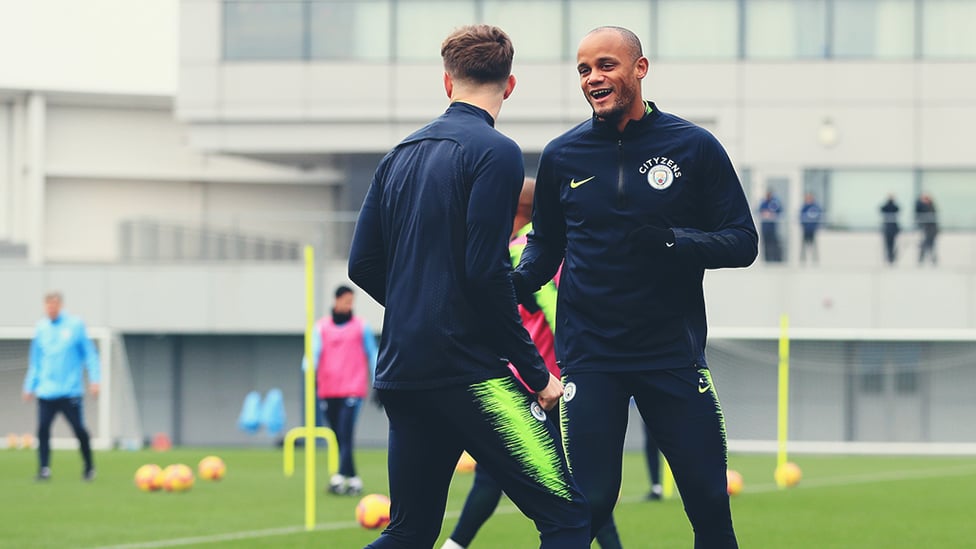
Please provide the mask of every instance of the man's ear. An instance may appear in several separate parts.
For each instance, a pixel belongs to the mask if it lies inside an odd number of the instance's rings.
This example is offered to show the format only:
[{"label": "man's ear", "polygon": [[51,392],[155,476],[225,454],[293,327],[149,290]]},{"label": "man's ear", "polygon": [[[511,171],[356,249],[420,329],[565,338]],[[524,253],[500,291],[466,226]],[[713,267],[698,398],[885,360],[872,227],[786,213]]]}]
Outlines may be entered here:
[{"label": "man's ear", "polygon": [[515,87],[516,83],[516,79],[514,75],[510,75],[507,81],[503,99],[507,99],[511,94]]},{"label": "man's ear", "polygon": [[649,62],[647,58],[642,56],[636,61],[636,70],[638,79],[642,79],[648,74],[649,70]]},{"label": "man's ear", "polygon": [[444,88],[448,98],[452,100],[453,88],[454,84],[452,79],[449,73],[445,72],[443,78],[444,84]]}]

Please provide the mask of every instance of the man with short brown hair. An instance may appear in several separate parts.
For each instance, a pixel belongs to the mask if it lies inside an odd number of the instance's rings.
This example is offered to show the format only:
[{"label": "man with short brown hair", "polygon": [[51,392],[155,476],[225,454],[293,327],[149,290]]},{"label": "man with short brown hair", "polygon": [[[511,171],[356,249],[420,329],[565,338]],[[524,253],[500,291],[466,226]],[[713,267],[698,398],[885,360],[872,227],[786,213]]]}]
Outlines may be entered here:
[{"label": "man with short brown hair", "polygon": [[[549,414],[564,391],[558,378],[550,374],[519,319],[510,274],[508,243],[524,175],[521,151],[515,142],[494,129],[495,118],[516,84],[510,72],[514,50],[507,35],[495,26],[475,25],[458,29],[443,42],[444,88],[451,102],[445,113],[405,139],[381,161],[366,196],[355,231],[349,262],[349,278],[386,308],[374,386],[389,418],[389,457],[391,524],[369,548],[433,548],[442,524],[450,481],[461,452],[466,449],[497,481],[518,507],[536,523],[544,549],[589,548],[589,522],[585,503],[571,476],[559,440],[558,414]],[[509,360],[533,393],[529,394],[507,370]]]}]

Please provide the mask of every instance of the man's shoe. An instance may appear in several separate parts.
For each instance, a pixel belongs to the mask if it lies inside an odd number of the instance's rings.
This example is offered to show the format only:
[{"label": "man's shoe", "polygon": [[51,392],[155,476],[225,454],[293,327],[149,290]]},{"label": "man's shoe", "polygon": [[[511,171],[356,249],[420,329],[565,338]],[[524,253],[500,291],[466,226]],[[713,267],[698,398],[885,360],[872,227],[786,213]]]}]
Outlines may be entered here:
[{"label": "man's shoe", "polygon": [[90,468],[85,470],[82,477],[85,482],[90,482],[94,480],[96,475],[96,472],[94,468]]},{"label": "man's shoe", "polygon": [[346,481],[346,477],[339,474],[336,474],[331,477],[328,489],[330,493],[338,495],[344,495],[347,490]]},{"label": "man's shoe", "polygon": [[348,479],[348,483],[347,487],[345,491],[345,495],[356,496],[361,494],[363,490],[363,485],[362,480],[358,477],[352,477]]},{"label": "man's shoe", "polygon": [[46,481],[50,480],[51,476],[51,471],[49,467],[42,467],[38,472],[35,478],[36,481]]}]

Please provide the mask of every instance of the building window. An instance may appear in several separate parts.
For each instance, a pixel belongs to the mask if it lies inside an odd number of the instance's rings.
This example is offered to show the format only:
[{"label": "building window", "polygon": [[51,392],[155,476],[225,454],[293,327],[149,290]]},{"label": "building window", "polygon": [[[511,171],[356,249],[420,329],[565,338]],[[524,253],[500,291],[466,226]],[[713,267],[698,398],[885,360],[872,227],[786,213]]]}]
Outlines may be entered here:
[{"label": "building window", "polygon": [[856,353],[854,364],[858,388],[861,393],[879,395],[884,391],[885,350],[883,344],[872,342],[854,342]]},{"label": "building window", "polygon": [[823,58],[827,53],[826,0],[751,0],[746,3],[745,22],[745,53],[747,58],[766,59]]},{"label": "building window", "polygon": [[822,200],[825,211],[829,213],[827,221],[828,226],[840,229],[873,230],[878,229],[881,224],[880,207],[891,193],[899,207],[898,221],[903,229],[909,228],[912,224],[915,199],[915,173],[911,170],[809,170],[805,176],[805,181],[809,182],[810,190],[823,189],[823,195],[817,197]]},{"label": "building window", "polygon": [[976,18],[976,3],[971,0],[925,0],[922,4],[923,38],[922,57],[934,59],[945,59],[972,58],[976,57],[976,35],[973,31],[973,22]]},{"label": "building window", "polygon": [[[515,60],[520,61],[552,61],[560,59],[564,46],[564,27],[561,23],[563,19],[561,0],[525,0],[518,2],[502,0],[484,0],[482,4],[482,23],[498,26],[509,35],[515,46]],[[550,22],[541,25],[540,22]]]},{"label": "building window", "polygon": [[231,60],[293,60],[305,58],[305,2],[301,0],[288,1],[284,0],[226,0],[223,4],[223,44],[224,58]]},{"label": "building window", "polygon": [[915,53],[915,31],[914,2],[910,0],[836,0],[833,7],[832,30],[832,56],[839,58],[912,58]]},{"label": "building window", "polygon": [[643,54],[648,57],[653,56],[652,7],[652,3],[645,0],[610,0],[599,2],[588,0],[572,0],[569,4],[568,24],[569,40],[567,47],[569,59],[575,61],[578,43],[589,31],[602,26],[619,26],[627,28],[636,34],[642,43]]},{"label": "building window", "polygon": [[653,31],[657,41],[656,55],[662,59],[694,59],[713,60],[734,59],[738,57],[739,31],[738,0],[658,0],[658,9],[657,28]]},{"label": "building window", "polygon": [[921,175],[921,191],[927,193],[932,197],[936,210],[938,223],[941,229],[962,229],[971,230],[976,229],[976,218],[973,214],[972,203],[973,190],[976,185],[976,171],[940,171],[923,171]]},{"label": "building window", "polygon": [[846,230],[874,230],[880,227],[881,220],[880,207],[891,193],[899,207],[898,220],[901,230],[910,230],[916,226],[914,210],[917,200],[922,192],[929,194],[933,199],[940,229],[971,230],[976,229],[976,217],[972,216],[971,199],[973,186],[976,182],[976,170],[928,170],[919,172],[915,170],[837,170],[809,169],[804,171],[803,192],[812,192],[821,203],[827,213],[826,224],[832,228]]},{"label": "building window", "polygon": [[396,7],[396,43],[395,55],[399,60],[410,61],[432,61],[440,59],[440,50],[443,39],[457,27],[464,24],[476,22],[475,2],[469,0],[399,0]]},{"label": "building window", "polygon": [[349,0],[345,1],[311,1],[309,14],[310,56],[314,59],[343,60],[353,59],[381,61],[390,59],[392,18],[392,8],[389,0]]}]

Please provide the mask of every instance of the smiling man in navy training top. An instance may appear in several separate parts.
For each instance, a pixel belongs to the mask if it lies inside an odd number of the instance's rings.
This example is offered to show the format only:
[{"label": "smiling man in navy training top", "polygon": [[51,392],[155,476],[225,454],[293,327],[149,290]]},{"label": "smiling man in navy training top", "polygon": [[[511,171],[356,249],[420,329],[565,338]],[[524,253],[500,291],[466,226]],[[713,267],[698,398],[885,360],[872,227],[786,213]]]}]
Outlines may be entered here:
[{"label": "smiling man in navy training top", "polygon": [[695,533],[695,548],[736,548],[726,484],[727,455],[724,419],[705,358],[706,322],[702,282],[705,269],[749,266],[757,256],[757,234],[744,193],[726,152],[709,132],[642,100],[641,83],[649,68],[636,35],[620,27],[601,27],[590,32],[579,44],[577,62],[582,91],[593,110],[593,117],[555,139],[543,151],[538,172],[532,232],[513,280],[520,300],[550,279],[565,258],[557,307],[556,352],[564,375],[567,424],[565,441],[572,471],[591,508],[593,533],[609,518],[620,488],[621,457],[631,395],[670,465]]},{"label": "smiling man in navy training top", "polygon": [[[513,141],[494,129],[494,121],[516,82],[510,73],[514,51],[508,36],[495,26],[479,25],[458,28],[442,43],[445,91],[452,102],[445,113],[401,142],[381,161],[368,191],[356,226],[349,262],[349,277],[386,308],[374,385],[389,418],[389,471],[392,523],[369,548],[432,548],[441,528],[450,480],[463,449],[468,451],[540,530],[543,549],[581,549],[589,547],[589,523],[586,505],[569,472],[559,439],[559,426],[548,413],[563,395],[561,380],[550,374],[520,321],[511,280],[508,243],[524,175],[521,151]],[[528,395],[506,368],[509,359],[535,394]]]}]

